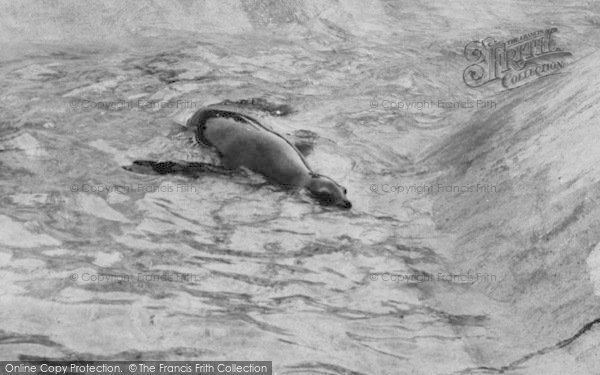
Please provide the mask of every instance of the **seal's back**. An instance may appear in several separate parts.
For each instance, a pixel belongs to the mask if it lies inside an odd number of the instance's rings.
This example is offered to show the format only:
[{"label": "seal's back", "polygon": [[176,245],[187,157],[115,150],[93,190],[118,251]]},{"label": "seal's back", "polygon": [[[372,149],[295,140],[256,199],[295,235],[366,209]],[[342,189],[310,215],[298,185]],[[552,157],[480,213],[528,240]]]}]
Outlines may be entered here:
[{"label": "seal's back", "polygon": [[198,140],[217,149],[221,156],[225,167],[232,169],[244,167],[261,174],[270,180],[282,185],[291,186],[303,186],[312,171],[297,149],[280,135],[266,128],[252,118],[232,112],[210,110],[196,117]]}]

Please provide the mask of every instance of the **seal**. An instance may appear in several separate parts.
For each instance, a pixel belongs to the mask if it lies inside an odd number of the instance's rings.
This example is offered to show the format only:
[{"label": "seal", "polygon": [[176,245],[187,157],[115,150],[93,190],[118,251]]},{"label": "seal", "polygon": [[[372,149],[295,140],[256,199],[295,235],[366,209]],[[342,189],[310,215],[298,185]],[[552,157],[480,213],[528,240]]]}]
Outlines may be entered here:
[{"label": "seal", "polygon": [[[215,149],[223,163],[222,167],[209,165],[202,163],[188,163],[137,161],[133,164],[138,167],[149,167],[158,174],[177,173],[193,175],[207,171],[229,173],[242,167],[262,175],[270,182],[289,189],[305,188],[313,198],[323,205],[331,205],[347,209],[353,206],[346,196],[347,190],[330,178],[314,172],[296,146],[281,135],[263,125],[255,119],[247,115],[229,110],[209,108],[198,110],[188,121],[187,127],[195,130],[195,136],[197,141]],[[124,168],[130,170],[135,168]]]},{"label": "seal", "polygon": [[328,177],[315,173],[299,150],[283,136],[264,126],[252,117],[235,112],[216,109],[207,109],[196,112],[188,122],[187,126],[196,128],[196,136],[198,141],[216,149],[222,159],[224,167],[228,169],[234,169],[245,167],[264,176],[269,180],[279,185],[290,188],[297,187],[304,187],[320,202],[327,205],[333,205],[345,208],[351,208],[351,203],[346,199],[347,190]]}]

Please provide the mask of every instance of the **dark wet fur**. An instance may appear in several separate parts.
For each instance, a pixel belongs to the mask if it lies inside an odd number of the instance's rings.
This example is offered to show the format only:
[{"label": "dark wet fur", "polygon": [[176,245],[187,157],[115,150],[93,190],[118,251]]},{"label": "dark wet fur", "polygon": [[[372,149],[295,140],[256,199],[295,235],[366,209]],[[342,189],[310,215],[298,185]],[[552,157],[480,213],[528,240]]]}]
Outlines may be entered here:
[{"label": "dark wet fur", "polygon": [[279,104],[271,103],[266,100],[262,98],[252,98],[248,99],[244,99],[236,101],[226,100],[217,104],[224,105],[232,105],[237,107],[253,109],[268,113],[273,116],[286,116],[293,113],[293,109],[289,105],[283,104]]},{"label": "dark wet fur", "polygon": [[196,138],[198,142],[208,146],[213,147],[212,143],[208,139],[204,137],[204,133],[207,120],[214,118],[230,118],[238,122],[246,123],[248,119],[258,124],[260,123],[255,119],[249,116],[242,115],[236,112],[228,111],[217,109],[209,109],[196,112],[192,118],[190,119],[189,124],[196,127]]}]

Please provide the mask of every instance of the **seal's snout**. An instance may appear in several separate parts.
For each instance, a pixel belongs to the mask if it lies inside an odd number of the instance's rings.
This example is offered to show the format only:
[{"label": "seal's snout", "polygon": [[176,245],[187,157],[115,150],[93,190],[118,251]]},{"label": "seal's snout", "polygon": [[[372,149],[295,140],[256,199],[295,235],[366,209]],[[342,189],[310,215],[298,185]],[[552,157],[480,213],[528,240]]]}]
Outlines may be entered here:
[{"label": "seal's snout", "polygon": [[307,188],[312,195],[323,205],[341,207],[339,208],[350,209],[352,206],[351,202],[346,198],[347,190],[342,186],[338,184],[330,178],[320,175],[314,174],[307,185]]}]

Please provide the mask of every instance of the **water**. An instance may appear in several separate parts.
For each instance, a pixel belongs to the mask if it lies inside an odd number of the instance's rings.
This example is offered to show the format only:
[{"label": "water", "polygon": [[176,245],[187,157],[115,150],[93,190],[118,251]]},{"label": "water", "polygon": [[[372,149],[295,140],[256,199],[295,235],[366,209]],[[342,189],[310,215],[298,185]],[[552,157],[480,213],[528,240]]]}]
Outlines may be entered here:
[{"label": "water", "polygon": [[[380,3],[377,9],[387,17],[376,23],[377,13],[352,18],[346,29],[327,20],[311,23],[287,7],[269,14],[246,8],[251,23],[277,26],[246,33],[182,33],[144,31],[132,42],[110,45],[48,43],[25,52],[7,50],[0,67],[2,125],[0,241],[0,345],[2,358],[137,359],[175,359],[272,360],[278,374],[400,374],[451,373],[480,366],[477,346],[498,345],[489,329],[499,324],[478,306],[494,303],[466,284],[446,277],[471,271],[449,264],[455,238],[433,223],[433,197],[415,189],[443,175],[444,169],[427,162],[427,150],[451,132],[453,124],[468,120],[477,111],[453,111],[438,107],[399,109],[398,104],[494,98],[494,89],[469,90],[462,81],[462,45],[475,38],[478,25],[444,34],[431,29],[443,18],[457,23],[460,17],[441,8],[426,14],[419,4]],[[178,176],[149,176],[130,173],[120,168],[136,158],[201,160],[208,155],[174,130],[174,121],[207,104],[255,97],[292,106],[293,113],[282,118],[259,112],[255,116],[284,134],[306,129],[319,135],[308,161],[318,173],[330,176],[346,187],[354,208],[349,212],[320,207],[301,193],[289,193],[263,183],[260,177],[203,176],[195,180]],[[464,308],[449,312],[439,307],[447,298],[460,298]],[[424,282],[398,280],[399,275],[435,278]],[[411,192],[388,192],[394,185],[415,186]],[[499,349],[507,359],[512,350]],[[575,16],[564,10],[564,20]]]}]

